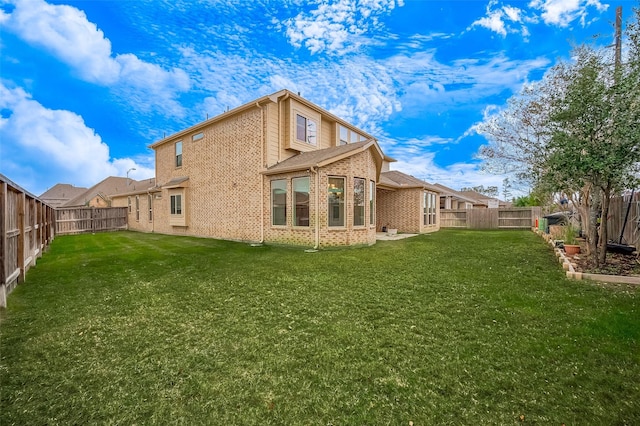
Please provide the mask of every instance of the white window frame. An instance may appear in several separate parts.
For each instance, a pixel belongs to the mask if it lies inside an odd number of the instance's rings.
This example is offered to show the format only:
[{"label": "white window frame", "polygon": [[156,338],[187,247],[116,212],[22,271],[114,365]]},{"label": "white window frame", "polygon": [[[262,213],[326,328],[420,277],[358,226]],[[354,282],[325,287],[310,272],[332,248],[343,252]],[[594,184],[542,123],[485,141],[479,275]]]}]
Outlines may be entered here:
[{"label": "white window frame", "polygon": [[149,222],[152,222],[153,220],[153,196],[150,194],[148,194],[148,218]]},{"label": "white window frame", "polygon": [[[362,227],[366,226],[366,179],[362,178],[354,177],[353,182],[353,224],[354,227]],[[362,199],[358,200],[357,182],[361,183],[361,198]],[[357,214],[357,208],[359,207],[362,209],[360,214]],[[358,222],[357,219],[361,219]]]},{"label": "white window frame", "polygon": [[[288,202],[287,197],[287,179],[275,179],[270,182],[270,189],[271,221],[271,225],[275,227],[285,227],[287,224],[287,206]],[[275,214],[276,208],[282,208],[279,203],[276,207],[274,192],[277,190],[281,190],[284,194],[284,223],[275,223],[277,215]],[[277,188],[275,184],[282,185],[284,182],[284,188]]]},{"label": "white window frame", "polygon": [[[306,228],[310,226],[310,180],[309,176],[305,176],[301,177],[297,177],[292,179],[291,191],[292,193],[292,210],[293,214],[292,225],[296,227],[304,227]],[[307,212],[306,221],[306,225],[302,224],[298,224],[299,219],[304,219],[304,217],[298,218],[298,207],[300,203],[297,198],[297,193],[304,193],[301,191],[296,191],[296,182],[306,181],[307,195],[307,202],[306,206]]]},{"label": "white window frame", "polygon": [[175,162],[175,167],[177,168],[181,168],[183,163],[183,146],[182,141],[178,141],[174,144]]},{"label": "white window frame", "polygon": [[[338,176],[328,176],[327,193],[327,225],[331,228],[345,228],[346,224],[346,199],[347,195],[346,190],[346,178]],[[332,203],[332,194],[338,193],[338,187],[332,187],[332,181],[342,181],[342,201],[338,199],[338,203]],[[339,223],[332,223],[332,219],[336,216],[333,214],[337,205],[338,211],[338,218],[340,219]]]},{"label": "white window frame", "polygon": [[170,226],[187,226],[187,204],[185,188],[175,188],[169,190],[169,208]]},{"label": "white window frame", "polygon": [[370,219],[369,223],[371,226],[375,226],[376,219],[375,214],[375,206],[376,186],[375,181],[371,180],[369,182],[369,219]]},{"label": "white window frame", "polygon": [[[318,134],[319,124],[316,120],[296,111],[295,113],[296,117],[295,122],[295,140],[313,146],[318,146]],[[301,124],[300,119],[304,120]]]},{"label": "white window frame", "polygon": [[357,132],[352,130],[345,126],[338,124],[337,135],[338,145],[344,145],[363,141],[367,140],[365,136]]},{"label": "white window frame", "polygon": [[139,222],[140,218],[140,201],[139,196],[136,196],[136,221]]}]

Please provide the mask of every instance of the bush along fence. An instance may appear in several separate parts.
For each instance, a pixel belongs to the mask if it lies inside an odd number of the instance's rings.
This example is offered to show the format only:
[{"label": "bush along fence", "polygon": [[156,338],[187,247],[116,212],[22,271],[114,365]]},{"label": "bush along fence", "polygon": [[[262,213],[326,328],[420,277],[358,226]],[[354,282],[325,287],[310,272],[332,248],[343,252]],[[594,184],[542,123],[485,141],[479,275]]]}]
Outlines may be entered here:
[{"label": "bush along fence", "polygon": [[541,216],[541,207],[526,207],[524,208],[490,209],[472,209],[452,210],[444,209],[440,211],[441,228],[458,228],[481,229],[530,229],[535,226],[536,218]]},{"label": "bush along fence", "polygon": [[0,223],[0,253],[1,257],[0,274],[0,307],[6,307],[6,300],[7,296],[17,284],[24,281],[27,270],[36,264],[36,259],[42,256],[43,250],[47,248],[55,236],[55,214],[53,208],[45,204],[36,197],[9,180],[4,176],[0,174],[0,209],[2,216]]},{"label": "bush along fence", "polygon": [[127,223],[128,216],[127,207],[94,208],[90,207],[83,207],[79,208],[60,208],[55,210],[56,220],[56,235],[100,232],[101,231],[123,230],[127,229]]}]

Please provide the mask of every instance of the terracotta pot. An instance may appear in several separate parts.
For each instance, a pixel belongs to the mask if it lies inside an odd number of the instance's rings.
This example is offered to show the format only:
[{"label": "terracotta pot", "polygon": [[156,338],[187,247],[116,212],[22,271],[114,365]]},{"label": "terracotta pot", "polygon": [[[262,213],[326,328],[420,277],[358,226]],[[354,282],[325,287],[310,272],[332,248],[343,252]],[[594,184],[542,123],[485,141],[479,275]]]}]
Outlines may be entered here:
[{"label": "terracotta pot", "polygon": [[564,249],[566,254],[568,255],[572,255],[580,253],[580,247],[581,246],[577,245],[564,244]]}]

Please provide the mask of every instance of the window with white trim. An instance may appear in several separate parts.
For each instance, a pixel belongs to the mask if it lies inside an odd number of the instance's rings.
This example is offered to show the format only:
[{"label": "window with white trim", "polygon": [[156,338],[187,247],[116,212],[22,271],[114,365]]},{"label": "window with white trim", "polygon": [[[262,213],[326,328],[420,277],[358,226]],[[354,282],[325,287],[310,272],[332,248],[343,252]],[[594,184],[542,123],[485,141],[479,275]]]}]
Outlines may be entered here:
[{"label": "window with white trim", "polygon": [[185,188],[173,188],[169,190],[170,204],[170,226],[188,226],[187,222],[186,207]]},{"label": "window with white trim", "polygon": [[127,196],[128,210],[129,215],[132,211],[132,206],[131,197],[129,196],[128,198]]},{"label": "window with white trim", "polygon": [[293,226],[300,226],[309,227],[309,200],[310,181],[309,177],[301,177],[299,178],[293,178],[292,181],[293,207],[294,207],[293,214]]},{"label": "window with white trim", "polygon": [[182,165],[182,143],[183,142],[179,141],[175,143],[175,167],[181,167]]},{"label": "window with white trim", "polygon": [[375,225],[375,194],[376,190],[375,183],[372,179],[370,182],[369,189],[369,205],[370,221],[370,225]]},{"label": "window with white trim", "polygon": [[153,196],[150,194],[148,194],[148,218],[149,222],[152,222],[153,218]]},{"label": "window with white trim", "polygon": [[182,194],[174,194],[170,196],[170,203],[171,205],[170,210],[170,214],[173,216],[182,215]]},{"label": "window with white trim", "polygon": [[345,227],[345,178],[337,177],[329,177],[328,182],[328,227]]},{"label": "window with white trim", "polygon": [[275,180],[271,181],[271,201],[272,221],[272,225],[277,226],[286,226],[286,209],[287,187],[287,181],[283,179],[281,180]]},{"label": "window with white trim", "polygon": [[136,221],[139,221],[140,217],[140,203],[139,196],[136,196]]},{"label": "window with white trim", "polygon": [[201,133],[194,134],[192,137],[192,141],[197,141],[204,138],[203,132],[199,132]]},{"label": "window with white trim", "polygon": [[338,125],[339,131],[338,129],[339,137],[339,145],[345,145],[350,143],[354,143],[366,140],[365,136],[364,136],[341,125]]},{"label": "window with white trim", "polygon": [[424,191],[423,194],[423,225],[436,225],[436,213],[437,199],[436,194],[430,192]]},{"label": "window with white trim", "polygon": [[317,133],[318,127],[316,121],[300,114],[296,114],[296,140],[315,146],[317,145]]},{"label": "window with white trim", "polygon": [[366,180],[361,178],[354,178],[353,203],[353,226],[365,226],[365,195],[366,197],[365,190]]}]

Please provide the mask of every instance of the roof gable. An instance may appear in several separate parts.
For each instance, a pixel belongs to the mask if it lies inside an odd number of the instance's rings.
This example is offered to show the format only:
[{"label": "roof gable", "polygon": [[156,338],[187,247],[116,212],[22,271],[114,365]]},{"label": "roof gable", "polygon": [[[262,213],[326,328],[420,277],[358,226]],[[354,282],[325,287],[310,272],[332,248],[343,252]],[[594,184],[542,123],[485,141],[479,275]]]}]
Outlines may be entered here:
[{"label": "roof gable", "polygon": [[267,169],[263,174],[270,175],[295,171],[318,167],[323,167],[338,161],[368,150],[372,150],[377,166],[377,177],[379,176],[383,158],[382,152],[377,144],[374,140],[369,140],[351,144],[300,153],[281,162]]}]

